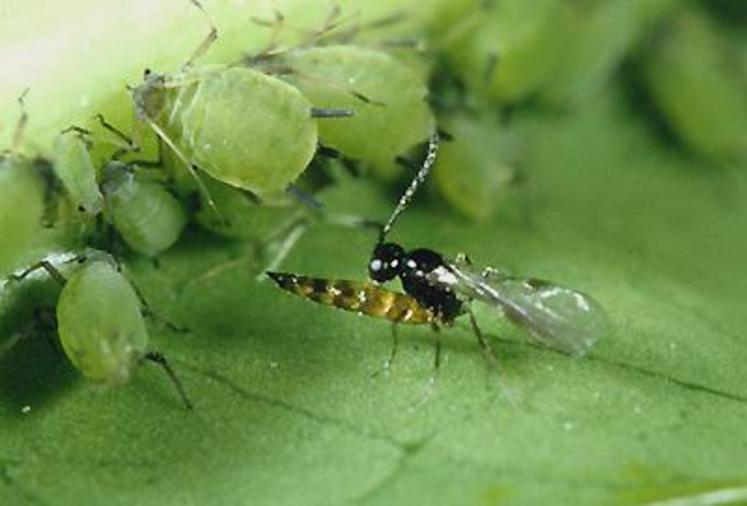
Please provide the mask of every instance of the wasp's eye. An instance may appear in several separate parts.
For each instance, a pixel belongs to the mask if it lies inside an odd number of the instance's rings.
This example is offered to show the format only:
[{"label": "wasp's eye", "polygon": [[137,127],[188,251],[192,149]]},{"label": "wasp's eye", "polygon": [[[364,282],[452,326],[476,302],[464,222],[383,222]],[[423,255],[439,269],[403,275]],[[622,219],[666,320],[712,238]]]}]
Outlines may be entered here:
[{"label": "wasp's eye", "polygon": [[404,251],[402,247],[393,243],[384,243],[378,245],[374,250],[372,257],[369,263],[369,277],[373,280],[379,282],[384,282],[392,279],[397,276],[400,270],[402,256],[404,255]]}]

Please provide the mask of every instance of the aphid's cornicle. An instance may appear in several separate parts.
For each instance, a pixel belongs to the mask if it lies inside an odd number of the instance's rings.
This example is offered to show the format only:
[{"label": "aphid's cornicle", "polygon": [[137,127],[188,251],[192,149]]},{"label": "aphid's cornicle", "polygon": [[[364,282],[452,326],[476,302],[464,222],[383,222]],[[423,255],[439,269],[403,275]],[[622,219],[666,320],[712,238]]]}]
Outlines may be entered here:
[{"label": "aphid's cornicle", "polygon": [[370,283],[348,280],[335,280],[309,277],[286,273],[267,272],[268,276],[276,282],[279,287],[294,294],[321,304],[332,306],[348,311],[375,317],[384,318],[396,323],[417,324],[437,323],[441,320],[430,310],[418,303],[416,299],[409,295],[389,290],[380,286]]}]

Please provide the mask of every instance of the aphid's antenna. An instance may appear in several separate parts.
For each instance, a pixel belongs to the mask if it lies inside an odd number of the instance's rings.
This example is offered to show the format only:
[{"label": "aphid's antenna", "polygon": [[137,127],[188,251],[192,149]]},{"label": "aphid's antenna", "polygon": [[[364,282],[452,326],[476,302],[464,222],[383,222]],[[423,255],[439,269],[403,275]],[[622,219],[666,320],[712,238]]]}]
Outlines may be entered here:
[{"label": "aphid's antenna", "polygon": [[[344,18],[340,18],[341,10],[339,6],[335,4],[319,28],[313,29],[305,28],[289,25],[284,15],[277,9],[273,9],[274,17],[273,21],[257,17],[250,18],[253,23],[271,30],[268,41],[260,51],[246,56],[243,61],[250,65],[258,61],[270,60],[297,48],[313,46],[320,42],[323,38],[343,25],[357,14]],[[290,47],[282,48],[278,41],[284,29],[302,35],[301,41]]]},{"label": "aphid's antenna", "polygon": [[183,69],[190,67],[194,62],[196,60],[204,54],[218,37],[218,31],[209,14],[198,0],[190,0],[192,4],[196,6],[201,11],[205,17],[209,26],[210,30],[207,36],[193,52],[182,68]]},{"label": "aphid's antenna", "polygon": [[274,20],[270,21],[254,16],[250,18],[251,22],[271,30],[267,42],[263,48],[255,55],[252,57],[261,58],[267,56],[271,56],[278,47],[278,40],[282,31],[285,27],[285,17],[282,12],[273,8]]},{"label": "aphid's antenna", "polygon": [[349,28],[335,35],[334,40],[339,43],[351,43],[358,34],[366,30],[375,30],[387,27],[401,22],[407,17],[407,13],[404,11],[400,11],[363,23],[356,23]]},{"label": "aphid's antenna", "polygon": [[388,233],[402,212],[407,208],[420,185],[424,182],[436,160],[438,152],[439,142],[439,134],[437,130],[429,137],[428,150],[426,156],[421,166],[409,186],[399,200],[395,208],[387,222],[381,230],[378,241],[379,243],[383,243]]},{"label": "aphid's antenna", "polygon": [[11,146],[11,151],[16,153],[20,145],[28,118],[28,113],[26,112],[24,100],[30,89],[26,88],[17,99],[21,113],[16,125]]},{"label": "aphid's antenna", "polygon": [[306,39],[301,44],[301,46],[310,46],[315,44],[325,36],[346,23],[351,19],[357,16],[357,12],[352,14],[346,18],[341,17],[342,10],[339,4],[334,3],[331,9],[320,28],[311,31]]},{"label": "aphid's antenna", "polygon": [[[310,47],[315,45],[360,14],[354,13],[346,17],[341,17],[341,10],[339,5],[335,4],[320,28],[311,30],[292,27],[288,25],[283,14],[275,10],[275,21],[270,21],[259,18],[251,18],[255,23],[272,29],[269,40],[263,49],[255,53],[245,54],[237,64],[242,64],[269,75],[281,76],[286,75],[292,75],[311,82],[317,82],[348,94],[362,103],[379,106],[386,106],[383,102],[373,99],[344,84],[332,82],[326,78],[300,73],[282,60],[282,56],[298,48]],[[288,47],[280,47],[277,40],[282,29],[289,29],[306,35],[298,44]],[[347,116],[347,114],[340,114],[326,117],[334,117]]]}]

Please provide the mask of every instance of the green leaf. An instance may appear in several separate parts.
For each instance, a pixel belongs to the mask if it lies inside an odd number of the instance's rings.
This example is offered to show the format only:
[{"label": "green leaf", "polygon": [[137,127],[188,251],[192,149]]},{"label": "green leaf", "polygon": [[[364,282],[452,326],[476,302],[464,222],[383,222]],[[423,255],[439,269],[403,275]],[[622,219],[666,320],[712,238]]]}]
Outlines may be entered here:
[{"label": "green leaf", "polygon": [[[314,305],[254,279],[260,267],[239,244],[192,232],[160,260],[160,268],[144,258],[129,261],[133,279],[158,314],[191,330],[179,335],[153,321],[152,340],[172,361],[197,409],[186,413],[166,376],[154,366],[143,366],[128,386],[104,391],[82,380],[42,338],[22,341],[0,360],[0,504],[541,504],[632,504],[679,499],[701,505],[716,494],[734,503],[747,499],[747,444],[744,427],[747,410],[747,320],[744,310],[747,207],[746,167],[712,169],[674,149],[635,113],[622,90],[613,88],[572,115],[547,117],[519,112],[515,123],[527,142],[526,176],[492,221],[477,226],[456,217],[435,200],[422,199],[403,217],[393,237],[409,247],[430,246],[450,255],[465,250],[476,263],[506,266],[518,274],[547,278],[592,294],[608,309],[615,330],[579,361],[526,343],[524,332],[501,320],[490,308],[479,308],[478,316],[500,358],[501,372],[490,371],[465,321],[441,333],[445,354],[436,381],[431,386],[434,334],[427,328],[401,328],[399,353],[388,374],[379,371],[391,348],[388,323]],[[370,231],[343,229],[321,223],[312,227],[284,264],[286,270],[313,275],[361,279],[375,238]],[[384,219],[397,196],[365,182],[339,188],[324,200],[329,209]],[[38,121],[51,131],[59,126],[50,115]]]}]

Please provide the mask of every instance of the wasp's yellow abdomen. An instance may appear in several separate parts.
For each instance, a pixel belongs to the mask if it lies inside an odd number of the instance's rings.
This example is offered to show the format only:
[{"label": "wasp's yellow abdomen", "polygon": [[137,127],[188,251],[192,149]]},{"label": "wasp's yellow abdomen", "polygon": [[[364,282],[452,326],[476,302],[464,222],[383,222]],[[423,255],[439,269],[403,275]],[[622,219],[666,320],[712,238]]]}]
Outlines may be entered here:
[{"label": "wasp's yellow abdomen", "polygon": [[339,280],[315,278],[285,273],[267,272],[268,276],[275,281],[280,288],[318,303],[375,317],[384,318],[396,323],[419,324],[426,324],[436,320],[435,315],[428,309],[419,304],[416,299],[406,294],[393,291],[371,283],[348,280]]}]

